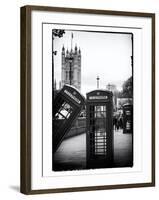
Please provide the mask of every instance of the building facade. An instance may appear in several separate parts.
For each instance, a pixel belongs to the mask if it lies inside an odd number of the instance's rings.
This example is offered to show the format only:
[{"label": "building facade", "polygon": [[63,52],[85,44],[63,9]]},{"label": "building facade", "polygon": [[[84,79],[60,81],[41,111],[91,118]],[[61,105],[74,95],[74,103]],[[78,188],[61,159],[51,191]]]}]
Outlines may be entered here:
[{"label": "building facade", "polygon": [[61,79],[61,88],[66,84],[72,85],[73,86],[80,91],[81,89],[81,52],[80,48],[78,49],[76,45],[75,48],[70,50],[69,52],[68,48],[66,51],[64,46],[63,45],[62,52],[62,62]]}]

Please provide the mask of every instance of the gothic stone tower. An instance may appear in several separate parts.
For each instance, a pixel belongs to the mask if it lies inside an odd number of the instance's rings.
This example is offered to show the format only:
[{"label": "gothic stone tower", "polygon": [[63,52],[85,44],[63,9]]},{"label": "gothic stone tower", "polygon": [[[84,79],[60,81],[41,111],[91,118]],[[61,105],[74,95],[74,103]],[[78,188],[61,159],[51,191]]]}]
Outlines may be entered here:
[{"label": "gothic stone tower", "polygon": [[79,48],[78,50],[76,45],[73,51],[71,47],[71,50],[69,51],[65,51],[65,49],[63,45],[62,52],[62,64],[61,83],[61,87],[62,87],[66,84],[72,85],[80,91],[81,89],[81,53],[80,49]]}]

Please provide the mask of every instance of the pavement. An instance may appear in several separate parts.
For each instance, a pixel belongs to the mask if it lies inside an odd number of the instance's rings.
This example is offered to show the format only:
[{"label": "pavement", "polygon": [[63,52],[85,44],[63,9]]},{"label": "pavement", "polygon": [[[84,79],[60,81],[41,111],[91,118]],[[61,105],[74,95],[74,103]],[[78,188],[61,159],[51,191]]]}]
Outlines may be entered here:
[{"label": "pavement", "polygon": [[132,150],[133,142],[133,138],[131,133],[124,133],[123,135],[123,130],[118,130],[120,131],[114,131],[114,166],[119,167],[123,167],[132,166],[133,164],[133,148]]},{"label": "pavement", "polygon": [[[61,144],[57,151],[54,155],[53,165],[53,169],[54,171],[73,170],[86,169],[86,134],[84,133],[77,136],[72,137],[64,140]],[[128,133],[124,135],[122,130],[117,130],[119,131],[114,131],[114,162],[113,167],[125,167],[132,166],[133,157],[132,152],[132,134]]]}]

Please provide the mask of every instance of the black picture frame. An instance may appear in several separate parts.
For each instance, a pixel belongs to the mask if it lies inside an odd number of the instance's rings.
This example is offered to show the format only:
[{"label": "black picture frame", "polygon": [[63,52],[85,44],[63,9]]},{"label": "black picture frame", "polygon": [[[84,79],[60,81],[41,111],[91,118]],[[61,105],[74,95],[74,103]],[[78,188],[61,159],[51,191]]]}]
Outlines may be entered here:
[{"label": "black picture frame", "polygon": [[[21,152],[20,159],[21,157],[20,168],[21,174],[20,187],[20,191],[25,194],[33,194],[54,193],[65,192],[88,191],[98,190],[115,189],[125,188],[148,187],[155,186],[155,13],[124,12],[120,11],[102,10],[83,9],[73,8],[51,7],[43,6],[25,6],[21,8],[21,71],[21,107],[21,145]],[[152,36],[151,40],[152,42],[151,46],[152,50],[151,57],[152,55],[151,70],[152,75],[151,77],[152,81],[151,85],[152,91],[152,106],[151,104],[152,112],[152,118],[151,120],[152,124],[151,137],[152,141],[151,152],[152,159],[151,164],[151,181],[147,183],[123,184],[94,186],[84,187],[65,188],[41,189],[37,190],[33,190],[31,186],[31,172],[32,174],[31,165],[31,156],[32,158],[31,149],[31,139],[32,131],[31,133],[32,122],[32,118],[31,114],[32,108],[31,98],[32,98],[31,92],[32,84],[32,66],[31,59],[32,61],[31,52],[32,39],[31,36],[31,29],[32,11],[41,11],[69,13],[75,13],[86,14],[93,15],[91,14],[102,15],[123,16],[127,16],[143,18],[143,17],[152,19],[152,31],[151,29]]]}]

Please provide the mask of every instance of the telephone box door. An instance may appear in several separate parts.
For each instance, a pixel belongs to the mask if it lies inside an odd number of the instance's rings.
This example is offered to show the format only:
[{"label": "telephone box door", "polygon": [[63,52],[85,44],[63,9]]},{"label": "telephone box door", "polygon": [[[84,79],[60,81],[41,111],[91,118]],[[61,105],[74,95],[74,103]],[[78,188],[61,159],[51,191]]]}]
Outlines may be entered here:
[{"label": "telephone box door", "polygon": [[102,91],[96,90],[87,94],[86,114],[87,122],[87,168],[96,168],[109,167],[112,165],[113,161],[113,138],[112,117],[112,93],[107,91]]}]

